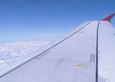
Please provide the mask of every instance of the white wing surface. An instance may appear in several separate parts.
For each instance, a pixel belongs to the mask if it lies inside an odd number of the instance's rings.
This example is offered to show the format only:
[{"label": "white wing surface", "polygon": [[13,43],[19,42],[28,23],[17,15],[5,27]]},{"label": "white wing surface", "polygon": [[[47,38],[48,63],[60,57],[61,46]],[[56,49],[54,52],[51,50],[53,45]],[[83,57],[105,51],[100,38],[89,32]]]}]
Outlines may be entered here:
[{"label": "white wing surface", "polygon": [[115,82],[115,63],[114,65],[115,59],[115,30],[111,25],[109,22],[105,21],[101,21],[100,23],[99,32],[99,75],[105,79],[110,82]]},{"label": "white wing surface", "polygon": [[115,82],[114,75],[115,77],[115,64],[114,66],[115,58],[114,60],[115,56],[114,57],[115,51],[115,31],[111,25],[110,24],[110,23],[105,20],[101,21],[98,21],[86,22],[77,27],[77,28],[70,33],[68,34],[64,37],[58,40],[53,42],[37,51],[34,53],[24,57],[15,62],[12,62],[8,64],[8,65],[1,68],[0,69],[0,82],[107,82]]},{"label": "white wing surface", "polygon": [[87,22],[77,27],[77,29],[70,33],[68,35],[61,39],[49,44],[49,45],[42,49],[28,56],[23,58],[18,61],[14,62],[3,68],[2,67],[0,71],[1,79],[0,77],[0,82],[95,82],[96,78],[96,45],[97,33],[98,21],[94,21],[92,22]]}]

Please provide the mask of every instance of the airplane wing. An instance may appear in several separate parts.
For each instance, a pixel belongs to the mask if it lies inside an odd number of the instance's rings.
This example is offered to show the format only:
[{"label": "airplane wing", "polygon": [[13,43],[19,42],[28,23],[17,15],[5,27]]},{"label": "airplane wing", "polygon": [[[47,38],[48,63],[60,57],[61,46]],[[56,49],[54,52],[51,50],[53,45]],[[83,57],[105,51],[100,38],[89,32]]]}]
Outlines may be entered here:
[{"label": "airplane wing", "polygon": [[[105,49],[102,48],[103,44],[109,42],[105,40],[107,39],[102,37],[105,35],[111,36],[111,40],[114,35],[111,33],[104,34],[104,32],[105,31],[109,32],[112,29],[106,28],[109,26],[110,26],[107,21],[107,24],[106,21],[90,21],[84,23],[79,26],[74,30],[70,33],[68,34],[64,37],[47,45],[47,46],[42,48],[34,53],[19,59],[19,61],[9,63],[8,65],[0,69],[0,82],[98,82],[98,78],[99,80],[99,82],[105,82],[106,78],[105,79],[106,75],[103,79],[103,71],[99,70],[98,69],[98,60],[98,53],[103,53],[104,56],[104,53],[100,51]],[[106,58],[103,58],[103,55],[101,60],[106,61]],[[105,25],[106,22],[107,27],[103,28],[103,24]],[[99,78],[98,76],[98,71],[101,71]],[[101,67],[103,63],[102,61],[99,67],[101,68]],[[114,43],[115,43],[115,39],[114,41],[110,41]],[[105,47],[108,47],[108,45],[105,45]],[[99,32],[102,31],[103,31],[103,32]]]},{"label": "airplane wing", "polygon": [[45,49],[45,51],[41,49],[39,52],[33,56],[33,53],[32,56],[34,57],[29,56],[24,58],[21,60],[14,63],[12,63],[0,70],[1,77],[0,80],[2,82],[72,82],[74,81],[79,82],[83,81],[87,82],[92,81],[90,82],[95,82],[96,68],[96,59],[95,61],[96,55],[96,39],[98,23],[99,22],[95,21],[93,22],[87,22],[81,25],[75,30],[60,40],[53,43],[50,43]]}]

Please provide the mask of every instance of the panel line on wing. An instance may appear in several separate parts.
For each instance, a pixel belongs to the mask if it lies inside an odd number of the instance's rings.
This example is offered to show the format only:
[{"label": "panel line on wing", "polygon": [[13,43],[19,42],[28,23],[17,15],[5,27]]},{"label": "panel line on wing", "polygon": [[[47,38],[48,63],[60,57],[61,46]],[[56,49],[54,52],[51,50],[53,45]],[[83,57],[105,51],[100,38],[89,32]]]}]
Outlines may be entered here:
[{"label": "panel line on wing", "polygon": [[96,34],[97,32],[96,39],[96,80],[94,81],[98,82],[98,42],[99,30],[99,26],[100,22],[99,20],[97,27],[97,31]]}]

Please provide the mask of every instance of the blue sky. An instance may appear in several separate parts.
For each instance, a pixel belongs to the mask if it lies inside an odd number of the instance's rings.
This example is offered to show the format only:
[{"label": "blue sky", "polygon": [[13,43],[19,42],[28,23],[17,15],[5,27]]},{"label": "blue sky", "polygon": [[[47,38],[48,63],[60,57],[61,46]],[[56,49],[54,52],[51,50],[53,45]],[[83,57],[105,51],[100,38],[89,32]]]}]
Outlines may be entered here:
[{"label": "blue sky", "polygon": [[[22,41],[25,40],[51,40],[61,36],[65,33],[69,32],[70,31],[83,22],[90,20],[97,20],[102,19],[102,18],[115,12],[115,0],[0,0],[0,42]],[[115,16],[112,23],[115,27]]]}]

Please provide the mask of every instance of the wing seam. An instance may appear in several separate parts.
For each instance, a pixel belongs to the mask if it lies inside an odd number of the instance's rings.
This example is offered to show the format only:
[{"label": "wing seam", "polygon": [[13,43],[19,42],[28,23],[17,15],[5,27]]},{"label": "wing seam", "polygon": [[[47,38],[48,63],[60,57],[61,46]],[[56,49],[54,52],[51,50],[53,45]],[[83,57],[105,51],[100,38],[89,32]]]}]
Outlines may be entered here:
[{"label": "wing seam", "polygon": [[96,39],[96,73],[95,82],[98,82],[98,41],[99,37],[98,39],[99,33],[99,27],[100,21],[99,21],[97,26]]}]

